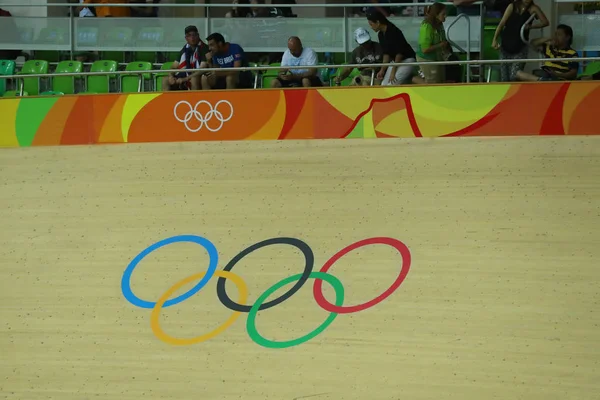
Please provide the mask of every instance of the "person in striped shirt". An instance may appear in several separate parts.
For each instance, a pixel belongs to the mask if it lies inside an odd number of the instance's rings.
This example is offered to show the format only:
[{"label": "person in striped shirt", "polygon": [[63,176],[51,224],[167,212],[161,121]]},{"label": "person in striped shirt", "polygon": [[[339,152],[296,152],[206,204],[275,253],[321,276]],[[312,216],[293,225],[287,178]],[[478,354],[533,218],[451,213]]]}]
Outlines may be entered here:
[{"label": "person in striped shirt", "polygon": [[545,38],[533,40],[532,45],[538,48],[548,60],[544,64],[541,69],[541,76],[532,74],[522,71],[517,72],[517,79],[521,81],[561,81],[576,80],[579,67],[579,62],[567,60],[570,58],[578,58],[578,52],[571,48],[573,37],[573,30],[569,25],[559,24],[556,29],[553,38],[549,39]]},{"label": "person in striped shirt", "polygon": [[208,47],[200,38],[198,30],[195,26],[187,26],[185,29],[186,44],[180,52],[179,60],[173,62],[172,69],[179,69],[183,72],[172,73],[163,78],[162,87],[162,91],[191,90],[201,90],[201,77],[203,73],[202,69],[208,66],[207,58],[208,52]]}]

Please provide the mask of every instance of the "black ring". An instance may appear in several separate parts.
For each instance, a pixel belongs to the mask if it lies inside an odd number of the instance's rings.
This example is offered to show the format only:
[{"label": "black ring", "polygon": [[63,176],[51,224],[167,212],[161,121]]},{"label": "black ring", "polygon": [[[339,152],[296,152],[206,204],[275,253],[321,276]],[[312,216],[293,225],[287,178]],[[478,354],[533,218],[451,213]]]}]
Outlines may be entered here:
[{"label": "black ring", "polygon": [[[308,280],[314,265],[314,255],[309,245],[302,241],[295,238],[282,237],[278,238],[273,238],[262,241],[251,246],[242,251],[237,255],[224,267],[223,271],[231,271],[236,264],[243,258],[249,254],[263,247],[275,244],[285,244],[293,246],[299,249],[304,255],[306,262],[305,268],[301,277],[291,289],[279,297],[271,301],[265,303],[260,306],[258,310],[265,310],[281,303],[289,298],[297,292],[304,284]],[[223,305],[233,311],[244,312],[248,313],[252,307],[251,305],[242,305],[233,301],[227,294],[225,288],[226,279],[221,277],[217,280],[217,294],[219,299]]]}]

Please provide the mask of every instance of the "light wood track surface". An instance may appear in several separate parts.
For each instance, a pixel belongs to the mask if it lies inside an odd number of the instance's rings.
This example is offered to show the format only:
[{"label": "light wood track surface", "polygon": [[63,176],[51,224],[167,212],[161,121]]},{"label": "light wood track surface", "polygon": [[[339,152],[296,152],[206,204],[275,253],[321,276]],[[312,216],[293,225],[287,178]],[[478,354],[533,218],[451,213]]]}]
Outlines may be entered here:
[{"label": "light wood track surface", "polygon": [[[110,400],[167,399],[319,400],[462,399],[584,400],[600,398],[600,137],[299,141],[160,144],[10,149],[0,150],[0,397],[10,399]],[[249,314],[243,311],[229,328],[208,341],[180,347],[157,339],[151,328],[152,309],[133,306],[122,293],[121,280],[130,262],[149,245],[176,235],[198,235],[213,242],[219,254],[218,271],[245,248],[268,238],[291,237],[307,242],[314,254],[314,272],[342,248],[368,237],[391,237],[407,245],[412,260],[408,274],[396,292],[366,311],[339,315],[323,332],[303,344],[278,350],[255,344],[245,329]],[[343,284],[345,305],[360,304],[377,296],[390,286],[401,271],[402,259],[396,250],[386,245],[368,245],[341,257],[327,272]],[[180,280],[208,270],[209,254],[198,244],[181,242],[164,246],[143,258],[131,275],[131,287],[136,296],[153,303]],[[281,304],[259,312],[255,322],[260,335],[279,342],[302,337],[322,324],[331,314],[316,304],[311,277],[299,291]],[[218,300],[216,275],[196,295],[160,311],[160,326],[173,337],[188,338],[209,333],[235,314]],[[279,244],[261,248],[241,259],[231,271],[248,285],[248,306],[275,283],[304,271],[304,257],[295,247]],[[237,286],[227,279],[226,294],[237,301]],[[326,281],[322,287],[328,301],[336,299],[332,287]],[[268,297],[269,301],[293,287],[291,283]],[[199,282],[199,277],[172,296],[182,294]]]}]

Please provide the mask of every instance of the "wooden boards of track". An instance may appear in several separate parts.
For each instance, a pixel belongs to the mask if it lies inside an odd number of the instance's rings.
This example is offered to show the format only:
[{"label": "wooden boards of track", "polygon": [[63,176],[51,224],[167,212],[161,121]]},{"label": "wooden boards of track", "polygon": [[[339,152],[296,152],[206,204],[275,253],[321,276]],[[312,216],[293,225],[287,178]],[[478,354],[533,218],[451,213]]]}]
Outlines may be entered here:
[{"label": "wooden boards of track", "polygon": [[[203,143],[13,149],[0,151],[0,286],[0,395],[10,399],[257,399],[492,399],[594,399],[600,391],[598,337],[599,257],[600,140],[590,138],[531,138]],[[386,299],[363,311],[336,314],[326,310],[343,294],[343,306],[354,306],[379,297],[396,282]],[[168,298],[182,301],[154,311],[151,307],[173,286],[194,275]],[[206,287],[186,297],[212,267],[226,278],[220,291],[218,275],[206,280]],[[254,313],[251,307],[270,287],[287,280],[263,300],[271,307]],[[230,322],[230,326],[197,344],[176,342],[205,335]],[[365,244],[334,260],[334,255],[357,242]],[[301,287],[295,286],[307,267],[314,273]],[[373,237],[384,238],[387,244],[360,242]],[[324,278],[322,299],[314,282]],[[223,295],[244,306],[239,313]],[[317,330],[305,343],[297,340]],[[262,242],[283,237],[285,243]],[[330,265],[325,277],[317,272]]]}]

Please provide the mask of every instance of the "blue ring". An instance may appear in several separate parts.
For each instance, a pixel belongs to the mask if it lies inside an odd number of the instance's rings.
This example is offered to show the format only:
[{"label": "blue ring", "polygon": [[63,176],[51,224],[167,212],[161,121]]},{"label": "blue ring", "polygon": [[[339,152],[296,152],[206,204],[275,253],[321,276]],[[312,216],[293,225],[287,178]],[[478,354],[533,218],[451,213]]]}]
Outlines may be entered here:
[{"label": "blue ring", "polygon": [[124,296],[131,304],[138,307],[151,309],[155,307],[156,302],[151,302],[140,299],[131,291],[130,281],[132,273],[142,259],[155,250],[172,243],[181,242],[189,242],[198,244],[205,248],[209,255],[209,266],[206,274],[199,282],[199,283],[187,292],[175,298],[169,300],[164,303],[163,307],[168,307],[179,303],[187,299],[195,294],[203,288],[213,276],[216,270],[218,262],[218,253],[214,244],[209,240],[199,236],[191,235],[179,235],[164,239],[149,246],[135,257],[130,263],[124,272],[121,282],[121,289]]}]

